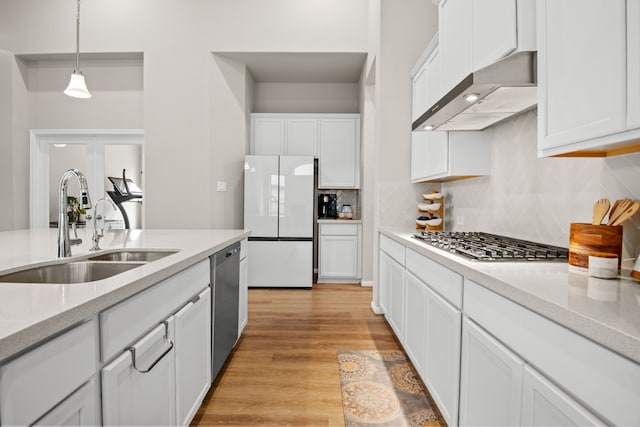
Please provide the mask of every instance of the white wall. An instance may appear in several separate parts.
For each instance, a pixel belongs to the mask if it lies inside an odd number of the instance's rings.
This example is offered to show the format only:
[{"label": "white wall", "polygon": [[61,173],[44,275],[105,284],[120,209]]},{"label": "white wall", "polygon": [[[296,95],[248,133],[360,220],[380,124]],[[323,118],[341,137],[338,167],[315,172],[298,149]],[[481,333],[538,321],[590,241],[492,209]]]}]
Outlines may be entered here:
[{"label": "white wall", "polygon": [[359,104],[359,94],[360,88],[357,83],[273,83],[259,82],[255,85],[254,112],[259,113],[360,113]]},{"label": "white wall", "polygon": [[[591,222],[593,203],[604,196],[612,201],[623,198],[640,199],[640,154],[635,154],[606,158],[537,158],[537,109],[509,120],[494,127],[491,145],[492,164],[490,176],[442,184],[442,191],[449,197],[451,206],[446,215],[448,229],[462,231],[482,231],[568,247],[570,222]],[[636,257],[640,252],[640,216],[636,216],[624,224],[623,257]],[[464,217],[464,225],[455,225],[456,216]]]},{"label": "white wall", "polygon": [[[94,0],[81,3],[81,52],[91,52],[94,58],[105,52],[141,52],[144,56],[144,85],[142,122],[145,132],[146,187],[145,192],[146,226],[152,228],[235,228],[242,224],[241,167],[247,144],[246,111],[238,111],[248,100],[252,102],[250,77],[238,70],[235,78],[229,68],[212,58],[211,51],[252,52],[367,52],[368,0],[234,0],[135,0]],[[0,4],[0,49],[23,55],[72,53],[75,47],[75,0],[3,0]],[[57,117],[38,101],[33,101],[27,113],[18,111],[18,123],[24,117],[59,128],[67,116]],[[15,146],[28,146],[28,125],[25,120],[24,125],[10,136]],[[28,170],[28,150],[14,157],[12,175]],[[26,207],[28,191],[13,191],[9,196],[20,206]],[[175,199],[166,194],[181,194],[189,213],[177,212]],[[119,112],[101,107],[92,117],[108,117]],[[81,66],[91,90],[91,81],[95,79],[81,57]],[[227,182],[228,193],[213,192],[217,181]],[[22,101],[13,99],[11,109],[15,113]],[[75,65],[70,59],[66,66],[69,74]],[[121,119],[113,127],[123,128]]]}]

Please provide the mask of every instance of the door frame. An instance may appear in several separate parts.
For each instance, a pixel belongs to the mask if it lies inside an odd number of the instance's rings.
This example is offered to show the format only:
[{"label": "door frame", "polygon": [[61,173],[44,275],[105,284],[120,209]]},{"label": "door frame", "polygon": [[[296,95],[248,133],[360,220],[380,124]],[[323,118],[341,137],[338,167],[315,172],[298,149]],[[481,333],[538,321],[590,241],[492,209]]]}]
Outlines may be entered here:
[{"label": "door frame", "polygon": [[[30,143],[29,228],[49,228],[49,146],[53,144],[86,144],[87,152],[94,161],[89,165],[89,170],[85,173],[89,186],[90,195],[95,198],[94,203],[98,200],[94,195],[104,195],[104,182],[94,178],[99,175],[104,175],[104,163],[95,161],[100,153],[104,159],[104,145],[141,145],[141,152],[142,170],[144,170],[145,161],[144,150],[144,129],[132,129],[128,130],[116,129],[31,129],[30,134]],[[144,204],[142,210],[142,226],[144,229]],[[143,181],[142,188],[146,188]],[[144,173],[141,179],[144,181]]]}]

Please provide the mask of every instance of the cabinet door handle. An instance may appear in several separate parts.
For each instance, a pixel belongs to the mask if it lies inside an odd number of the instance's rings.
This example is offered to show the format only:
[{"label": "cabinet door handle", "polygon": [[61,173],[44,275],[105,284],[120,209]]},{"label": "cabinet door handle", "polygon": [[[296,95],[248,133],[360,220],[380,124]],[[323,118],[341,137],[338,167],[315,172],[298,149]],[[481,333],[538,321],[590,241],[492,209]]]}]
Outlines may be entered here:
[{"label": "cabinet door handle", "polygon": [[135,370],[141,373],[147,373],[151,371],[172,349],[174,345],[172,341],[168,337],[168,327],[169,329],[168,321],[165,320],[163,323],[165,327],[165,336],[166,340],[169,344],[168,348],[164,352],[146,369],[139,369],[136,365],[136,354],[135,347],[131,346],[128,350],[132,353],[132,365]]}]

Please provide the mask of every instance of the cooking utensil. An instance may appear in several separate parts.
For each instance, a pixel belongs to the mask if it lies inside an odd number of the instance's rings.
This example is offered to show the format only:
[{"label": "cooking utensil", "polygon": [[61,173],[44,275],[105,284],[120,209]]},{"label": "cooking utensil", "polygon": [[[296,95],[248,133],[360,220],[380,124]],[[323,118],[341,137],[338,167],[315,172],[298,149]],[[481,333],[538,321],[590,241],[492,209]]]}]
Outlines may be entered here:
[{"label": "cooking utensil", "polygon": [[640,208],[640,204],[637,202],[632,202],[630,207],[628,208],[619,215],[614,221],[612,225],[616,226],[621,224],[625,221],[632,217]]},{"label": "cooking utensil", "polygon": [[607,225],[614,225],[614,223],[620,215],[628,209],[632,205],[633,201],[627,198],[628,199],[617,200],[614,204],[609,215],[609,220]]},{"label": "cooking utensil", "polygon": [[600,225],[609,211],[610,206],[610,202],[607,198],[603,198],[595,202],[593,209],[593,216],[592,225]]}]

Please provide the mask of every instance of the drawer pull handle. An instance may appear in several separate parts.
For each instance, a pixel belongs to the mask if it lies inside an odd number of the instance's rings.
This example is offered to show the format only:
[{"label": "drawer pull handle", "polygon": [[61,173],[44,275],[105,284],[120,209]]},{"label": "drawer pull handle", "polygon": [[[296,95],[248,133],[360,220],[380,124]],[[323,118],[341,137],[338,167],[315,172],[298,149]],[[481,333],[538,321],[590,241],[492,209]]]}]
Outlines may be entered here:
[{"label": "drawer pull handle", "polygon": [[136,356],[135,347],[129,347],[129,351],[131,352],[132,356],[132,365],[135,370],[141,373],[147,373],[151,371],[172,349],[174,345],[172,341],[168,337],[168,322],[164,321],[163,323],[165,327],[165,337],[169,345],[167,349],[146,369],[139,369],[136,365]]}]

